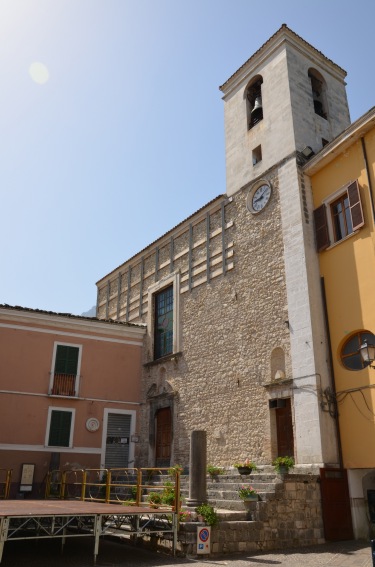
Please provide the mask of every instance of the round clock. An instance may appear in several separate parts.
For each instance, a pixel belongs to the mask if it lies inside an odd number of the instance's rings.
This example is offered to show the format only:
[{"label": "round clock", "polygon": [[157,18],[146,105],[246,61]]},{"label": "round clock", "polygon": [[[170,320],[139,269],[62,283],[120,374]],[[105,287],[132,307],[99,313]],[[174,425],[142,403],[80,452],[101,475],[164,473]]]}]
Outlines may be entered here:
[{"label": "round clock", "polygon": [[98,430],[100,425],[98,420],[95,418],[88,418],[86,422],[86,427],[88,431],[94,432]]},{"label": "round clock", "polygon": [[267,181],[262,181],[257,183],[254,187],[250,189],[247,200],[247,208],[251,213],[256,214],[262,211],[268,203],[270,199],[272,192],[271,186]]}]

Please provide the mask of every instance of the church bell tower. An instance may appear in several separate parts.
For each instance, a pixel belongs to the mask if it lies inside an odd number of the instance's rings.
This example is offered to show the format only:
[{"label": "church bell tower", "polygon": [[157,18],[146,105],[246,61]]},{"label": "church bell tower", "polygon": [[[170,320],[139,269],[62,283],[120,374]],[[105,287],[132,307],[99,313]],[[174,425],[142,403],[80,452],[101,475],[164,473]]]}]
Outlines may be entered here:
[{"label": "church bell tower", "polygon": [[[267,215],[280,214],[281,245],[278,252],[283,258],[287,306],[274,306],[286,310],[285,321],[288,327],[291,368],[289,395],[293,405],[294,444],[296,461],[301,464],[338,463],[338,455],[334,419],[322,411],[320,395],[331,383],[330,369],[327,362],[327,341],[319,267],[314,238],[312,198],[308,179],[301,168],[307,160],[349,126],[350,120],[345,84],[345,71],[283,24],[279,30],[234,73],[220,88],[223,94],[225,121],[227,196],[235,199],[241,194],[247,193],[249,247],[253,246],[254,238],[270,240],[276,235],[267,233]],[[277,203],[274,214],[268,205],[274,198]],[[271,258],[265,258],[263,264],[265,274]]]}]

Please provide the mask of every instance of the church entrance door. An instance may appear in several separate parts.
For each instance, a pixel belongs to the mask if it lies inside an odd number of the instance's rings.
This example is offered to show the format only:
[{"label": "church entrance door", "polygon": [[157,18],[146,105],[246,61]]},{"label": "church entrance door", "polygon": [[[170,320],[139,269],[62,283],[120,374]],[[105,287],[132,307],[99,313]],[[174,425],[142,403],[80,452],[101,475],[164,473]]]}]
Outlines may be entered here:
[{"label": "church entrance door", "polygon": [[172,431],[172,424],[171,407],[165,408],[159,409],[156,414],[156,450],[155,467],[170,467]]},{"label": "church entrance door", "polygon": [[294,450],[293,427],[291,405],[291,399],[286,397],[284,407],[278,407],[276,410],[277,445],[278,452],[278,456],[289,456],[294,457]]}]

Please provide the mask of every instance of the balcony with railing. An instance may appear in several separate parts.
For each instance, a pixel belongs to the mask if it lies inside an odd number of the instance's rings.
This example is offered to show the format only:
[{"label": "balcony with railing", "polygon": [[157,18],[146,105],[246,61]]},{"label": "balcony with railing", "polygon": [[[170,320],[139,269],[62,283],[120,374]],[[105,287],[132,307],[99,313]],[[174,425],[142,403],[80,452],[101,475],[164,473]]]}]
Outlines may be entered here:
[{"label": "balcony with railing", "polygon": [[62,374],[54,373],[53,378],[53,382],[50,394],[52,395],[63,396],[75,397],[78,395],[77,388],[77,382],[78,376],[74,374]]}]

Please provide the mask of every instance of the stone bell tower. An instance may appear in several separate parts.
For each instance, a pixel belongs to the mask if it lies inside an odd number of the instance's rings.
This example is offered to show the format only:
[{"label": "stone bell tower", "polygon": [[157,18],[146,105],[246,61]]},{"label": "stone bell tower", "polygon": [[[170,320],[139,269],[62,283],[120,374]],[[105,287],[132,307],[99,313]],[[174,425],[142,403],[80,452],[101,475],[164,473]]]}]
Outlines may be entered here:
[{"label": "stone bell tower", "polygon": [[[306,161],[345,129],[350,123],[345,83],[346,72],[283,24],[279,30],[234,73],[220,88],[223,94],[225,118],[227,196],[236,199],[236,195],[247,193],[248,229],[252,236],[249,246],[254,242],[254,233],[259,239],[272,238],[273,234],[267,234],[267,216],[272,207],[266,206],[275,199],[281,219],[282,248],[287,305],[279,307],[285,309],[285,323],[289,329],[291,376],[286,376],[292,406],[295,456],[298,464],[338,463],[338,457],[334,420],[322,410],[322,396],[325,388],[331,384],[330,370],[327,361],[327,345],[320,277],[313,230],[312,202],[308,179],[300,168]],[[264,258],[264,268],[270,259]],[[272,387],[268,392],[272,399]]]},{"label": "stone bell tower", "polygon": [[227,185],[227,196],[232,195],[294,152],[304,150],[308,145],[316,153],[350,124],[350,120],[345,85],[346,72],[284,25],[219,88],[223,93],[225,120]]}]

